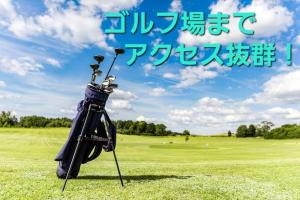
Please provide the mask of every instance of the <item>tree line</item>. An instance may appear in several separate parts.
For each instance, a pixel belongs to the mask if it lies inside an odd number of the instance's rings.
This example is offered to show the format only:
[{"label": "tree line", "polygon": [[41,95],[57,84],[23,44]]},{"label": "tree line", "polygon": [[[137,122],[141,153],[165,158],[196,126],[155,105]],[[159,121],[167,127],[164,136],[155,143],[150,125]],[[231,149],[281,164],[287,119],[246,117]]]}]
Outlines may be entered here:
[{"label": "tree line", "polygon": [[160,136],[169,136],[182,135],[189,136],[190,134],[189,130],[185,130],[181,133],[177,132],[170,131],[172,130],[167,130],[167,128],[164,124],[160,124],[148,123],[144,121],[138,121],[126,120],[124,121],[122,120],[118,120],[114,122],[117,128],[118,132],[118,133],[122,134],[131,135],[141,135]]},{"label": "tree line", "polygon": [[[236,133],[236,137],[263,137],[266,139],[283,139],[296,138],[300,138],[300,125],[294,124],[285,124],[280,127],[271,129],[274,125],[272,122],[264,121],[257,125],[250,124],[249,126],[245,125],[241,125],[237,128]],[[232,131],[228,131],[228,136],[232,135]]]},{"label": "tree line", "polygon": [[[48,118],[41,116],[36,116],[34,115],[30,116],[26,116],[20,117],[19,121],[16,116],[9,112],[2,111],[0,115],[0,127],[18,127],[31,128],[36,127],[34,128],[53,127],[71,127],[72,123],[72,120],[68,118]],[[121,120],[113,121],[113,122],[117,128],[118,133],[122,134],[133,135],[139,135],[162,136],[169,136],[182,135],[189,136],[190,134],[189,130],[184,130],[182,133],[178,132],[174,132],[170,130],[167,130],[167,128],[164,124],[160,124],[148,123],[144,121]]]},{"label": "tree line", "polygon": [[71,119],[67,118],[48,118],[41,116],[31,115],[33,116],[26,116],[20,117],[19,121],[15,115],[13,115],[9,110],[8,112],[2,111],[0,115],[0,127],[22,127],[26,128],[39,127],[71,127],[72,121]]}]

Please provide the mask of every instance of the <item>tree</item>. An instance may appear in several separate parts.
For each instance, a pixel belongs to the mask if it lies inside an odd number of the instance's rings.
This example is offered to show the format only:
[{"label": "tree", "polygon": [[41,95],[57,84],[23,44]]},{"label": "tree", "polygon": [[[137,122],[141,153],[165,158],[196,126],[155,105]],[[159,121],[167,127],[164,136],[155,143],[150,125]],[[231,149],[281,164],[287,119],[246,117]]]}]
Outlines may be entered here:
[{"label": "tree", "polygon": [[256,133],[256,127],[252,124],[250,125],[249,126],[247,133],[247,137],[255,137]]},{"label": "tree", "polygon": [[247,135],[248,129],[246,125],[240,125],[237,130],[236,133],[236,137],[247,137]]},{"label": "tree", "polygon": [[155,127],[155,135],[158,136],[164,136],[166,132],[166,126],[163,124],[157,124]]},{"label": "tree", "polygon": [[229,129],[228,133],[228,137],[231,137],[232,135],[232,133]]},{"label": "tree", "polygon": [[23,127],[29,128],[32,127],[46,127],[49,122],[50,124],[50,119],[44,118],[46,117],[38,116],[25,116],[20,118],[20,126]]},{"label": "tree", "polygon": [[190,132],[188,130],[184,130],[183,133],[183,135],[188,136],[190,135]]},{"label": "tree", "polygon": [[256,136],[263,136],[269,132],[274,125],[272,122],[264,121],[261,122],[261,123],[257,125],[256,130],[257,128],[256,133],[255,137]]},{"label": "tree", "polygon": [[17,125],[18,121],[15,115],[13,115],[10,111],[4,112],[6,111],[2,111],[0,115],[0,127],[9,127]]},{"label": "tree", "polygon": [[155,124],[153,123],[149,123],[148,125],[147,123],[146,129],[146,133],[149,135],[154,135],[156,130]]},{"label": "tree", "polygon": [[147,124],[145,121],[139,121],[137,124],[137,132],[140,134],[144,134],[146,130]]}]

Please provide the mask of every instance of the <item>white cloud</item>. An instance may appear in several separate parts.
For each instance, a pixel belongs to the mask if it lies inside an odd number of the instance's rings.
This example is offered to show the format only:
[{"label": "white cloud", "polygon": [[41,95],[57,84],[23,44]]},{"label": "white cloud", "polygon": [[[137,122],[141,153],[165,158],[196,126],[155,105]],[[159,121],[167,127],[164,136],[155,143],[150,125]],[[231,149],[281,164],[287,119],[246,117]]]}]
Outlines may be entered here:
[{"label": "white cloud", "polygon": [[136,120],[137,121],[153,122],[157,121],[156,120],[155,118],[149,118],[142,115],[141,115],[137,117]]},{"label": "white cloud", "polygon": [[0,57],[0,71],[2,71],[8,73],[16,74],[21,76],[25,76],[26,74],[30,72],[34,72],[38,71],[43,68],[43,65],[39,63],[34,59],[30,57],[22,57],[14,59],[9,58],[5,57]]},{"label": "white cloud", "polygon": [[169,121],[172,122],[174,127],[185,127],[190,129],[194,132],[201,132],[201,130],[209,130],[210,132],[216,130],[216,132],[228,130],[236,130],[237,126],[241,124],[257,124],[265,120],[271,121],[278,125],[289,123],[300,123],[300,111],[294,108],[290,108],[276,107],[265,109],[252,109],[243,105],[238,102],[234,103],[230,100],[221,100],[216,98],[208,97],[203,97],[193,104],[182,109],[174,108],[168,112]]},{"label": "white cloud", "polygon": [[296,42],[299,46],[300,44],[300,36],[299,34],[296,38]]},{"label": "white cloud", "polygon": [[198,104],[201,106],[210,107],[220,106],[224,104],[224,102],[216,98],[215,98],[206,97],[202,98],[198,100]]},{"label": "white cloud", "polygon": [[175,122],[182,123],[198,127],[205,126],[211,127],[223,125],[223,126],[227,127],[233,124],[246,122],[249,123],[259,119],[259,117],[255,115],[255,112],[251,112],[249,108],[242,106],[238,106],[234,105],[229,102],[225,102],[216,98],[207,97],[203,97],[197,101],[194,105],[185,109],[172,109],[169,114],[169,118]]},{"label": "white cloud", "polygon": [[252,0],[251,4],[244,6],[239,1],[235,0],[220,0],[210,6],[211,13],[223,12],[231,15],[230,22],[227,26],[230,30],[229,34],[223,33],[218,36],[209,35],[208,30],[204,36],[196,36],[191,34],[187,31],[181,32],[177,40],[179,43],[183,43],[187,45],[196,45],[204,43],[214,43],[227,44],[231,42],[240,42],[246,39],[245,35],[241,33],[238,27],[239,18],[233,18],[232,16],[233,12],[255,12],[256,16],[257,22],[252,24],[246,20],[244,27],[255,31],[254,37],[261,37],[272,36],[277,35],[288,30],[288,29],[293,23],[293,13],[291,12],[278,1],[274,0],[267,1],[261,0]]},{"label": "white cloud", "polygon": [[145,76],[149,76],[149,72],[150,73],[152,69],[154,69],[153,65],[149,63],[148,63],[143,66],[144,70],[144,72]]},{"label": "white cloud", "polygon": [[194,85],[205,79],[210,79],[214,78],[219,74],[217,73],[219,72],[210,70],[207,68],[202,66],[192,67],[190,66],[183,69],[181,69],[178,75],[170,74],[172,73],[164,74],[165,79],[166,78],[173,78],[180,81],[174,86],[177,88],[186,88]]},{"label": "white cloud", "polygon": [[129,9],[139,4],[140,0],[131,0],[127,1],[123,0],[112,0],[108,1],[92,0],[83,0],[80,2],[80,6],[76,5],[73,1],[68,1],[66,5],[64,0],[45,0],[47,11],[43,14],[32,16],[24,16],[18,13],[16,9],[10,0],[3,0],[0,4],[0,24],[5,27],[16,36],[22,39],[26,39],[37,36],[46,36],[61,40],[62,41],[69,44],[80,47],[85,47],[89,45],[96,45],[107,50],[111,50],[106,41],[107,37],[113,41],[113,37],[108,37],[103,32],[101,28],[102,22],[102,12],[111,11],[116,11],[124,9]]},{"label": "white cloud", "polygon": [[287,108],[277,107],[273,107],[275,108],[270,108],[272,109],[267,110],[267,113],[273,115],[273,117],[278,118],[278,117],[282,117],[286,119],[300,119],[300,112],[297,110],[293,108]]},{"label": "white cloud", "polygon": [[0,88],[5,88],[6,87],[6,83],[5,82],[0,80]]},{"label": "white cloud", "polygon": [[0,96],[0,100],[5,99],[11,99],[15,100],[21,97],[19,96],[21,95],[13,94],[15,93],[5,92],[1,92]]},{"label": "white cloud", "polygon": [[172,73],[164,73],[163,76],[163,78],[172,79],[176,79],[177,77],[177,75]]},{"label": "white cloud", "polygon": [[60,111],[62,114],[71,115],[73,116],[76,112],[76,108],[64,108],[60,109]]},{"label": "white cloud", "polygon": [[162,39],[161,38],[157,38],[151,42],[151,45],[154,47],[161,43]]},{"label": "white cloud", "polygon": [[132,110],[132,106],[130,102],[131,101],[119,99],[113,99],[112,102],[112,109],[121,109],[128,110]]},{"label": "white cloud", "polygon": [[47,58],[46,61],[51,65],[55,67],[59,67],[57,68],[61,67],[61,63],[57,60],[53,58]]},{"label": "white cloud", "polygon": [[150,95],[155,96],[161,96],[162,95],[167,91],[163,88],[157,87],[159,88],[153,88],[150,93]]},{"label": "white cloud", "polygon": [[107,1],[99,0],[81,0],[80,2],[82,5],[87,7],[92,10],[95,9],[99,9],[103,11],[104,12],[112,11],[113,12],[121,10],[131,9],[131,8],[139,6],[137,5],[143,1],[141,0],[111,0]]},{"label": "white cloud", "polygon": [[136,95],[129,91],[125,91],[117,89],[116,89],[112,95],[111,96],[111,108],[114,112],[114,109],[118,110],[119,109],[128,110],[132,110],[133,109],[131,104],[137,97]]},{"label": "white cloud", "polygon": [[290,71],[286,73],[279,74],[274,76],[263,84],[263,91],[254,95],[255,99],[257,103],[298,103],[300,100],[300,70],[298,69],[296,70]]},{"label": "white cloud", "polygon": [[62,40],[67,43],[81,47],[85,47],[86,45],[93,44],[103,48],[109,48],[106,42],[106,36],[101,29],[102,18],[94,13],[83,7],[77,8],[72,3],[68,3],[67,9],[62,7],[62,1],[50,1],[52,0],[44,1],[48,10],[45,14],[33,16],[23,16],[17,13],[11,2],[6,0],[6,4],[10,4],[10,7],[0,5],[0,10],[9,8],[13,14],[8,15],[5,13],[1,13],[2,18],[6,18],[8,21],[7,29],[19,38],[24,39],[36,36],[41,36],[45,35],[51,37]]},{"label": "white cloud", "polygon": [[170,8],[168,9],[170,13],[171,12],[180,12],[184,9],[183,8],[181,0],[172,0],[171,5],[170,3]]}]

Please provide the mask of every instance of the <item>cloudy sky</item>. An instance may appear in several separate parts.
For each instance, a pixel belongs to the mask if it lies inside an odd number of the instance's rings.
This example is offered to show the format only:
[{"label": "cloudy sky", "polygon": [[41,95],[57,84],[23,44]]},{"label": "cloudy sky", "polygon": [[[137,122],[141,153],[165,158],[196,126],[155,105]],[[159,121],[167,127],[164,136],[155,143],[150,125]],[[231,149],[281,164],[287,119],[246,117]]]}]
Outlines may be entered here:
[{"label": "cloudy sky", "polygon": [[[199,47],[198,58],[205,58],[209,54],[202,49],[204,43],[220,43],[225,46],[229,43],[275,42],[277,47],[276,56],[277,60],[271,68],[243,67],[227,68],[214,63],[207,66],[184,66],[179,63],[178,55],[172,54],[167,63],[158,67],[153,67],[149,51],[132,66],[128,67],[126,63],[130,58],[132,51],[128,50],[118,61],[111,74],[116,74],[119,88],[112,96],[107,107],[113,119],[126,119],[151,121],[156,123],[164,122],[170,129],[180,131],[188,129],[195,134],[216,134],[230,129],[234,131],[239,124],[258,123],[263,120],[273,121],[277,126],[284,123],[300,123],[300,60],[299,56],[300,36],[299,0],[222,0],[208,1],[154,0],[73,0],[38,0],[34,1],[16,0],[0,0],[0,110],[11,110],[18,116],[35,114],[53,117],[74,117],[77,103],[83,98],[85,85],[90,78],[91,71],[88,65],[93,63],[92,56],[98,54],[106,55],[105,61],[101,69],[106,71],[113,55],[111,49],[115,47],[124,47],[126,43],[147,43],[150,50],[155,45],[160,43],[171,44],[175,47],[181,43]],[[160,35],[160,28],[165,27],[171,21],[155,18],[156,11],[202,11],[206,14],[220,12],[231,14],[235,12],[256,12],[257,23],[248,26],[255,31],[255,36],[247,37],[238,31],[238,21],[232,19],[228,26],[231,31],[218,37],[208,35],[195,37],[187,32],[180,31],[180,22],[170,34]],[[116,21],[106,20],[104,13],[111,11],[116,12],[127,9],[130,14],[126,26],[127,34],[110,35],[104,34],[105,29],[117,25]],[[148,19],[155,19],[155,28],[150,34],[130,33],[133,12],[146,11]],[[286,66],[285,43],[293,43],[293,67]]]}]

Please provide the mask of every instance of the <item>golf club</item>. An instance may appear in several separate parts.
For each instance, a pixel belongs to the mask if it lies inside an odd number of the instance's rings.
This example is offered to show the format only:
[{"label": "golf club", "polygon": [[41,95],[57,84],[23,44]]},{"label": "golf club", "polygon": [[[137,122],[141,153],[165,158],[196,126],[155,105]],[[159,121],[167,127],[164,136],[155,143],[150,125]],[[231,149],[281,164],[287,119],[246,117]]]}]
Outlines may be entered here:
[{"label": "golf club", "polygon": [[124,49],[116,48],[115,51],[115,55],[112,62],[110,67],[105,77],[105,79],[109,76],[110,72],[115,61],[118,55],[126,53],[125,52],[125,50]]}]

